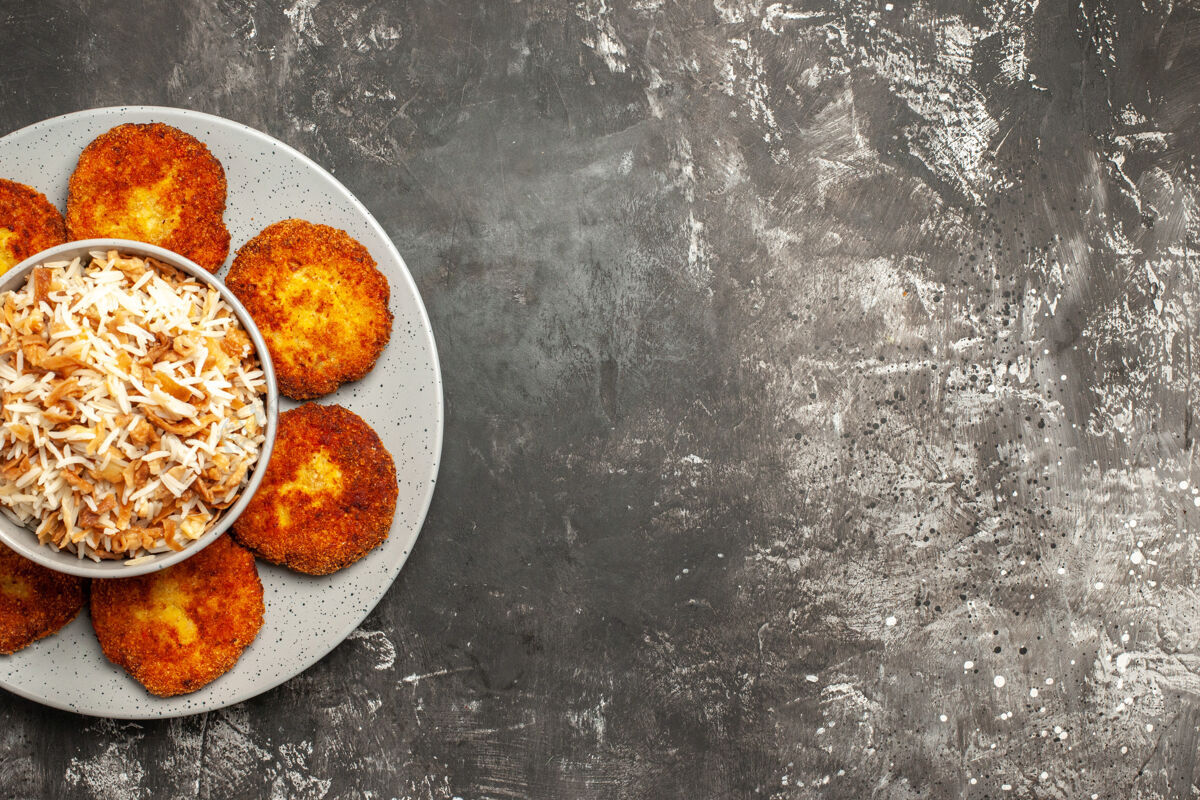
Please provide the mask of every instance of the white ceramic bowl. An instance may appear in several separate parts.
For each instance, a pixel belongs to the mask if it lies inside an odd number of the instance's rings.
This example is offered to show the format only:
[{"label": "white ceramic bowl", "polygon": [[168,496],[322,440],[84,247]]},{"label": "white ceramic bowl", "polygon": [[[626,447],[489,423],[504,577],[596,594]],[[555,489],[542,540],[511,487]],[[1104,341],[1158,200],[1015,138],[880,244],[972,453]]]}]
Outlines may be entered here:
[{"label": "white ceramic bowl", "polygon": [[277,430],[279,400],[274,370],[265,342],[250,315],[238,300],[217,277],[185,257],[157,246],[122,239],[92,239],[72,242],[47,249],[22,262],[0,277],[0,292],[12,291],[23,285],[34,267],[49,261],[71,260],[94,251],[116,250],[122,253],[153,258],[187,273],[201,282],[213,287],[230,306],[249,336],[263,369],[267,390],[265,408],[267,419],[265,439],[254,469],[236,502],[222,514],[208,531],[179,551],[160,554],[152,560],[134,565],[126,565],[123,560],[96,561],[40,544],[32,530],[18,525],[5,515],[0,513],[0,541],[24,557],[51,569],[88,578],[130,577],[160,570],[177,563],[198,552],[224,534],[244,509],[260,484],[270,459]]}]

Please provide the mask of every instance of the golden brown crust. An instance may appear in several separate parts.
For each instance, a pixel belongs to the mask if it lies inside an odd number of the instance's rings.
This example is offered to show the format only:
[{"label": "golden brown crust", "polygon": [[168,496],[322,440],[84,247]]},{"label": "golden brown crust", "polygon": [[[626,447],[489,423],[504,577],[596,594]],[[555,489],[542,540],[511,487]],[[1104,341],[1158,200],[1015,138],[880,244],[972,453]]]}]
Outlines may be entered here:
[{"label": "golden brown crust", "polygon": [[356,414],[339,406],[308,403],[280,415],[274,450],[262,483],[233,528],[236,538],[265,560],[313,575],[326,575],[357,561],[387,538],[399,492],[393,460],[372,428]]},{"label": "golden brown crust", "polygon": [[4,545],[0,545],[0,653],[11,654],[40,639],[55,633],[75,618],[85,602],[85,580],[45,568],[19,555]]},{"label": "golden brown crust", "polygon": [[213,273],[222,265],[229,251],[229,234],[223,219],[226,200],[226,180],[221,164],[202,142],[189,134],[162,123],[120,125],[99,136],[84,149],[70,181],[65,225],[72,240],[100,237],[125,238],[162,246],[191,259]]},{"label": "golden brown crust", "polygon": [[250,313],[266,341],[274,364],[280,392],[295,399],[309,399],[333,392],[341,383],[361,379],[373,366],[390,338],[392,319],[388,306],[390,294],[386,278],[378,271],[368,250],[342,230],[291,218],[269,226],[240,248],[225,282]]},{"label": "golden brown crust", "polygon": [[63,216],[45,195],[26,185],[0,178],[0,275],[36,253],[67,241]]},{"label": "golden brown crust", "polygon": [[131,578],[94,580],[91,601],[92,622],[105,655],[132,675],[153,694],[166,697],[196,691],[231,669],[263,625],[263,589],[252,554],[224,535],[195,555],[165,570]]}]

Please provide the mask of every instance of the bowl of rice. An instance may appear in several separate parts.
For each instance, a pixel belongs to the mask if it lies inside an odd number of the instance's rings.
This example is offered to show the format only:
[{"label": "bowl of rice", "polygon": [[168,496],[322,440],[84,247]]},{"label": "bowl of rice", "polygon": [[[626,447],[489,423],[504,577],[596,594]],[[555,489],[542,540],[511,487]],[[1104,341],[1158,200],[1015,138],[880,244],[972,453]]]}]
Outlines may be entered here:
[{"label": "bowl of rice", "polygon": [[31,257],[0,277],[0,543],[50,569],[91,578],[129,577],[166,568],[201,550],[226,531],[252,498],[268,465],[276,432],[279,396],[266,344],[246,310],[218,278],[184,257],[156,246],[118,239],[93,239],[56,246]]}]

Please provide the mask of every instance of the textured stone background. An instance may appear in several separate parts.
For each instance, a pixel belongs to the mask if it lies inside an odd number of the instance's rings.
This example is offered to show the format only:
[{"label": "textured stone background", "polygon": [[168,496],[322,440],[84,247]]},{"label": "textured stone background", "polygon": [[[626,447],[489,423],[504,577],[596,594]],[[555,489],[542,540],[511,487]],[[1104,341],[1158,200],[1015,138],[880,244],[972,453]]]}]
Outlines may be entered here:
[{"label": "textured stone background", "polygon": [[192,107],[259,127],[327,165],[378,216],[415,273],[433,319],[445,373],[448,428],[438,495],[411,561],[363,629],[306,674],[244,705],[188,719],[142,725],[83,719],[0,696],[0,794],[7,797],[544,798],[979,798],[1194,797],[1200,726],[1200,620],[1194,347],[1199,339],[1200,10],[1194,2],[879,1],[387,2],[218,0],[198,3],[0,3],[0,133],[61,113],[99,105],[145,103]]}]

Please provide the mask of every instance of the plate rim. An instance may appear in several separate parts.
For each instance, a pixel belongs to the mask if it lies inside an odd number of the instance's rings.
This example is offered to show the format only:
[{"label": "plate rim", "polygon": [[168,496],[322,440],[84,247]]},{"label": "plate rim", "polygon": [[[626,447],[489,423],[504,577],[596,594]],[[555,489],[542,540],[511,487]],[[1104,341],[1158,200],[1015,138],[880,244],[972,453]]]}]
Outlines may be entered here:
[{"label": "plate rim", "polygon": [[[298,664],[294,672],[279,678],[272,678],[216,703],[195,708],[182,708],[153,713],[116,713],[75,707],[63,701],[44,697],[10,684],[0,675],[0,689],[44,706],[89,717],[131,720],[145,720],[187,717],[219,710],[248,701],[274,689],[302,674],[342,645],[377,607],[395,582],[411,554],[423,528],[436,491],[444,441],[445,403],[441,366],[434,331],[425,303],[410,269],[387,232],[357,196],[326,168],[292,146],[264,132],[238,121],[205,112],[179,107],[151,105],[118,105],[88,108],[49,117],[13,130],[0,136],[0,141],[80,118],[93,118],[133,113],[138,114],[188,117],[235,130],[279,150],[319,174],[343,192],[356,212],[362,215],[368,225],[385,244],[390,254],[401,267],[402,278],[416,302],[418,316],[432,366],[435,411],[430,473],[426,479],[419,510],[414,518],[412,543],[399,554],[377,600],[366,609],[331,647]],[[147,698],[159,699],[147,693]]]}]

